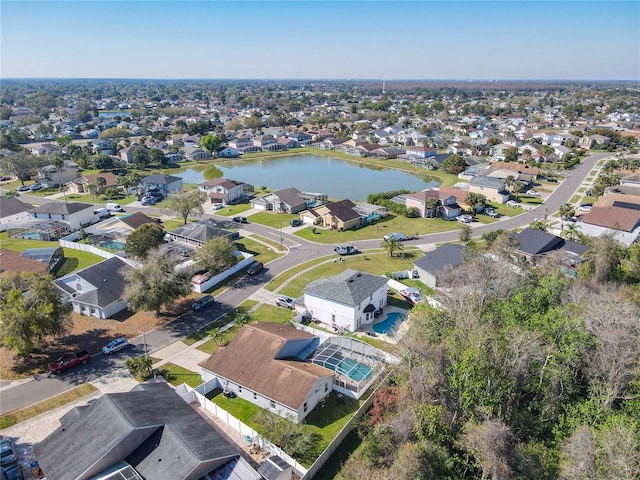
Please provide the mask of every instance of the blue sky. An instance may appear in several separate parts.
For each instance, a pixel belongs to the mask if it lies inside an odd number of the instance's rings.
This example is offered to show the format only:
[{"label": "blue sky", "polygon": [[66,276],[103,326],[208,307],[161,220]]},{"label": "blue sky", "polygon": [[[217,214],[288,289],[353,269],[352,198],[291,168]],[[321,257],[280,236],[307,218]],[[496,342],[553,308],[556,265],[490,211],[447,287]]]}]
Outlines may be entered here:
[{"label": "blue sky", "polygon": [[358,79],[376,78],[399,79],[559,79],[640,80],[640,3],[607,1],[413,1],[195,1],[0,1],[0,77],[70,78],[275,78]]}]

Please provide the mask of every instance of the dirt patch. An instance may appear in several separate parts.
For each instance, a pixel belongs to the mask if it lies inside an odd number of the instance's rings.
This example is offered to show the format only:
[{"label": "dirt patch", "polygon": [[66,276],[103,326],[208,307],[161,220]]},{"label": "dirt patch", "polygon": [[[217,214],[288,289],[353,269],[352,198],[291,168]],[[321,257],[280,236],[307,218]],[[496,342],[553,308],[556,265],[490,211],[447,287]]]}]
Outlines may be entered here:
[{"label": "dirt patch", "polygon": [[160,312],[159,316],[152,312],[140,312],[134,313],[127,310],[121,312],[111,319],[100,319],[72,313],[73,326],[66,336],[52,339],[44,349],[36,350],[28,356],[17,355],[14,351],[4,347],[0,347],[0,379],[11,380],[26,378],[46,371],[46,365],[65,353],[80,350],[87,350],[92,353],[97,352],[109,341],[123,336],[129,339],[138,336],[140,331],[150,331],[172,320],[189,309],[195,298],[200,296],[194,293],[177,303],[174,308]]}]

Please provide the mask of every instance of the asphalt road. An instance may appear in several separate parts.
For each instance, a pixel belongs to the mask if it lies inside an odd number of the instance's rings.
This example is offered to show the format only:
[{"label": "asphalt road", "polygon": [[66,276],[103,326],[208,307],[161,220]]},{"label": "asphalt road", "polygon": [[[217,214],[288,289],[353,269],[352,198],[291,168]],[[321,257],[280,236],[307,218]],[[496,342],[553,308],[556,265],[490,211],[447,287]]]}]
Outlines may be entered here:
[{"label": "asphalt road", "polygon": [[[145,333],[144,339],[149,353],[158,350],[199,329],[239,305],[269,281],[285,271],[306,261],[333,253],[333,245],[313,243],[285,232],[258,224],[249,223],[241,225],[241,230],[257,234],[283,244],[288,250],[287,254],[269,263],[264,270],[255,276],[245,276],[216,297],[216,304],[201,312],[191,312],[183,315],[155,330]],[[74,368],[56,377],[39,376],[37,380],[28,381],[6,389],[0,393],[0,412],[5,412],[29,405],[61,393],[71,388],[107,375],[116,367],[122,366],[125,359],[132,354],[142,353],[144,347],[142,334],[131,340],[134,350],[130,348],[125,355],[115,355],[106,357],[99,353],[84,367]],[[500,221],[488,224],[473,226],[473,237],[497,229],[513,229],[528,225],[532,220],[545,216],[545,211],[550,215],[556,212],[562,204],[567,203],[595,165],[601,159],[612,155],[609,153],[597,153],[590,156],[568,174],[566,178],[540,206],[514,217],[503,217]],[[422,235],[419,239],[405,242],[410,245],[458,241],[460,232],[456,231]],[[21,194],[22,201],[39,204],[60,200]],[[379,248],[381,238],[354,242],[361,249]],[[138,211],[155,214],[161,211],[152,207],[134,207],[126,206],[126,210],[132,212]],[[222,224],[230,222],[228,217],[206,215],[202,218],[214,218]]]}]

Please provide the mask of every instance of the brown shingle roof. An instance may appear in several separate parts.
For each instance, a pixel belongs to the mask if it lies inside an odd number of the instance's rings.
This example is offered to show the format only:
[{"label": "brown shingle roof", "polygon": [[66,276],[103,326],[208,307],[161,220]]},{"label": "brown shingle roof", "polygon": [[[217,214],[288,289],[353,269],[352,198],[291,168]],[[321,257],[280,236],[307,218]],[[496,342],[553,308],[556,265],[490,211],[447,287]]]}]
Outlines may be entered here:
[{"label": "brown shingle roof", "polygon": [[47,273],[48,266],[46,263],[20,256],[20,254],[14,251],[0,248],[0,278],[6,275],[10,272],[22,272]]},{"label": "brown shingle roof", "polygon": [[637,227],[640,222],[640,210],[631,209],[614,206],[593,206],[589,212],[581,216],[581,220],[586,223],[628,232],[632,231]]},{"label": "brown shingle roof", "polygon": [[282,404],[298,410],[319,378],[333,375],[332,371],[309,362],[286,359],[275,359],[287,342],[303,339],[313,340],[314,336],[291,327],[276,323],[254,323],[243,327],[232,341],[225,348],[220,348],[208,359],[199,365],[205,369]]},{"label": "brown shingle roof", "polygon": [[120,219],[121,221],[129,226],[135,230],[142,225],[148,223],[158,223],[154,219],[149,217],[143,213],[137,212],[131,215]]}]

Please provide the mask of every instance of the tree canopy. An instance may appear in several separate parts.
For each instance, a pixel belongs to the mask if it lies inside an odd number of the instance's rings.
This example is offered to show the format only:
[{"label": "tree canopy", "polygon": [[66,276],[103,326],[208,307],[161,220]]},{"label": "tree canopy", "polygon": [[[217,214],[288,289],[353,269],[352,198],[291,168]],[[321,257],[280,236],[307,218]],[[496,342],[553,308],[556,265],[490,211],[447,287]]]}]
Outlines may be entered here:
[{"label": "tree canopy", "polygon": [[143,263],[141,268],[135,269],[128,273],[126,281],[125,297],[132,311],[154,311],[157,315],[162,307],[169,308],[173,306],[178,299],[186,295],[191,291],[189,275],[183,271],[178,271],[174,268],[177,262],[171,257],[158,250],[149,253]]},{"label": "tree canopy", "polygon": [[235,247],[226,237],[217,237],[205,242],[202,247],[194,252],[192,259],[198,266],[212,274],[215,275],[231,267],[237,263],[237,259],[234,255]]},{"label": "tree canopy", "polygon": [[457,174],[462,172],[467,167],[466,163],[463,158],[456,154],[453,154],[441,163],[440,168],[447,173],[452,174]]},{"label": "tree canopy", "polygon": [[163,243],[165,233],[163,227],[155,223],[146,223],[137,228],[137,229],[129,234],[124,249],[127,254],[137,258],[145,258],[147,254],[150,250],[159,246]]},{"label": "tree canopy", "polygon": [[203,204],[206,200],[206,195],[201,191],[197,189],[193,189],[180,193],[170,194],[166,202],[166,208],[168,211],[177,213],[183,220],[184,224],[186,224],[189,216],[203,213]]},{"label": "tree canopy", "polygon": [[63,304],[59,293],[53,283],[53,278],[49,275],[37,275],[30,273],[19,273],[0,279],[0,309],[2,316],[0,323],[0,341],[2,345],[9,347],[22,354],[28,354],[35,348],[44,346],[46,341],[47,337],[64,334],[71,324],[70,318],[71,304]]}]

